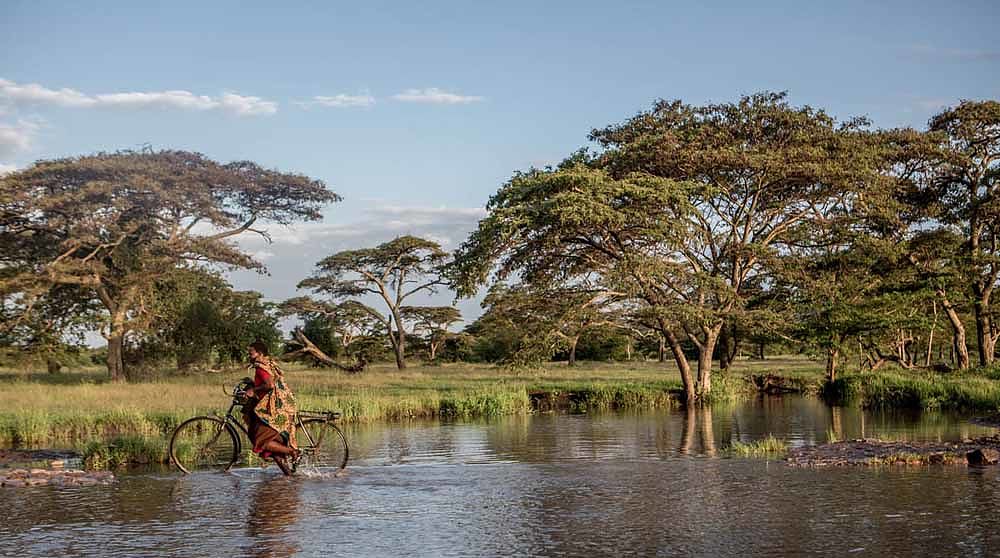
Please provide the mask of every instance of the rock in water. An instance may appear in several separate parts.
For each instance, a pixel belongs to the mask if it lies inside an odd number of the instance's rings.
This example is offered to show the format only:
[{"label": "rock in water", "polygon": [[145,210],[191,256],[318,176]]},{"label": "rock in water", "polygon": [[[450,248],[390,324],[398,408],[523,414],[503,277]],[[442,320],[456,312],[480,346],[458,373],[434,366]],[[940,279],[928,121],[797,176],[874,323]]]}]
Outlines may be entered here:
[{"label": "rock in water", "polygon": [[967,453],[966,457],[968,464],[972,466],[993,465],[997,464],[1000,459],[1000,451],[992,448],[979,448]]}]

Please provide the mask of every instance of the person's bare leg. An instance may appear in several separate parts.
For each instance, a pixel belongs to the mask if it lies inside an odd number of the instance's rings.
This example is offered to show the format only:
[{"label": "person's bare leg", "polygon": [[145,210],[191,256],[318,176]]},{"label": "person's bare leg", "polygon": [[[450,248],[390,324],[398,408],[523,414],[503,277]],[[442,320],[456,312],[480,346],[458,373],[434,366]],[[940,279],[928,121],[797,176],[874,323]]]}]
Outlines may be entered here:
[{"label": "person's bare leg", "polygon": [[289,476],[292,474],[292,470],[289,467],[284,456],[278,455],[272,455],[272,459],[276,464],[285,476]]},{"label": "person's bare leg", "polygon": [[283,456],[293,455],[294,451],[292,448],[275,440],[270,440],[262,446],[262,449],[269,452]]}]

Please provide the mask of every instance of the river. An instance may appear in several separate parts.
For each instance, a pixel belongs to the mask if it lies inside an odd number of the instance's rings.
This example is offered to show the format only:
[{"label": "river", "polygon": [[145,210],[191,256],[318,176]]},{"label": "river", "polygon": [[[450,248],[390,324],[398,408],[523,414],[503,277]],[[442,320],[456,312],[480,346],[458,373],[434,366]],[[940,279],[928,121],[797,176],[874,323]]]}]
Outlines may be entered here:
[{"label": "river", "polygon": [[917,467],[802,469],[767,460],[726,457],[725,449],[733,440],[750,441],[772,434],[796,446],[862,436],[920,440],[955,440],[994,432],[951,415],[875,412],[829,407],[816,400],[798,397],[775,397],[708,409],[640,414],[545,414],[483,422],[421,422],[347,427],[353,457],[345,474],[285,479],[274,470],[240,469],[232,473],[180,475],[165,469],[122,473],[111,487],[40,487],[0,490],[0,556],[457,556],[538,555],[551,556],[796,556],[806,554],[837,556],[1000,556],[1000,475],[997,468]]}]

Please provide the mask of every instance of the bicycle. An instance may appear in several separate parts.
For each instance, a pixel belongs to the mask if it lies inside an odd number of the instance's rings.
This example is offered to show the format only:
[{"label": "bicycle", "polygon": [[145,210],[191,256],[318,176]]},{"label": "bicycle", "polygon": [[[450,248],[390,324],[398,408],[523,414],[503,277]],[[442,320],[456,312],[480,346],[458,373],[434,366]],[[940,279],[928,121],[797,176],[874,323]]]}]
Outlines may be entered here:
[{"label": "bicycle", "polygon": [[[227,472],[238,462],[241,453],[243,439],[250,441],[248,431],[234,410],[243,405],[246,395],[241,383],[231,391],[232,402],[225,414],[204,415],[190,418],[178,425],[172,434],[169,446],[170,461],[186,474],[194,470],[216,470]],[[349,447],[345,436],[335,423],[342,416],[339,412],[299,410],[296,417],[297,439],[301,456],[294,465],[293,470],[334,468],[338,471],[345,468],[349,457]]]}]

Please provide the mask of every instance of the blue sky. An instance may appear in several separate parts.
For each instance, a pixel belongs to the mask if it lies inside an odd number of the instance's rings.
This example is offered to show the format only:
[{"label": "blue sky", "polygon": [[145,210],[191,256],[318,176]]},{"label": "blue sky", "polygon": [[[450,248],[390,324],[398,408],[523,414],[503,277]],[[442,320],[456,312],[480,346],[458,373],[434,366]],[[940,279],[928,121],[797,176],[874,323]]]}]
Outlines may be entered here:
[{"label": "blue sky", "polygon": [[[195,150],[218,160],[246,159],[323,179],[346,200],[328,209],[325,223],[275,232],[276,242],[268,247],[251,238],[242,241],[271,267],[272,276],[232,275],[237,287],[258,289],[274,300],[288,297],[318,259],[340,249],[369,245],[406,233],[429,235],[453,248],[475,224],[488,197],[517,169],[550,164],[585,144],[588,130],[627,118],[659,98],[679,98],[692,103],[725,101],[760,90],[789,90],[792,102],[823,107],[838,117],[868,115],[878,127],[922,126],[935,110],[963,99],[1000,98],[1000,6],[990,2],[346,2],[61,2],[6,1],[0,4],[0,170],[27,166],[32,160],[141,146]],[[462,309],[474,316],[477,304],[467,301]]]}]

